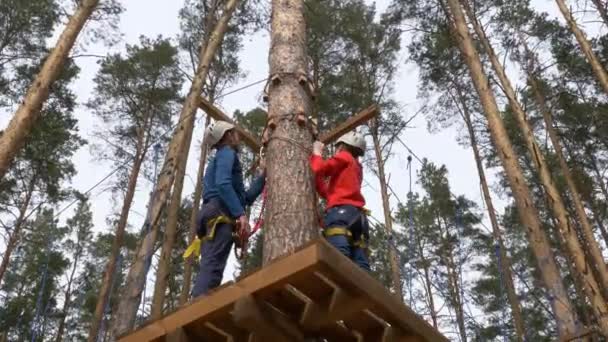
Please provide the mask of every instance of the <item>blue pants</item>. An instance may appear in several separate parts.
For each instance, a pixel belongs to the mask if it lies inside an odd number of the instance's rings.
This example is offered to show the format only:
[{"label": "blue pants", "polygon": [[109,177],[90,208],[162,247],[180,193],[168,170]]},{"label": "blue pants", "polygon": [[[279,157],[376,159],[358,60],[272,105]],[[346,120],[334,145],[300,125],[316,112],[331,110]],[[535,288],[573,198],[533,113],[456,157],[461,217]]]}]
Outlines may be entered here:
[{"label": "blue pants", "polygon": [[[214,239],[204,242],[201,248],[201,254],[200,267],[192,292],[192,297],[196,297],[207,294],[211,290],[219,286],[222,280],[224,271],[233,243],[233,225],[229,224],[220,224],[216,226]],[[199,228],[197,233],[199,238],[204,236],[209,232],[206,232],[206,225],[207,221],[221,214],[221,207],[216,203],[204,204],[199,215]]]},{"label": "blue pants", "polygon": [[[344,205],[331,208],[327,211],[324,220],[324,225],[326,228],[335,227],[344,227],[351,231],[353,241],[358,241],[362,240],[366,242],[369,240],[369,226],[360,209],[350,205]],[[344,255],[350,259],[363,269],[370,272],[370,267],[365,249],[358,247],[352,245],[347,236],[343,235],[334,235],[326,238],[328,242]]]}]

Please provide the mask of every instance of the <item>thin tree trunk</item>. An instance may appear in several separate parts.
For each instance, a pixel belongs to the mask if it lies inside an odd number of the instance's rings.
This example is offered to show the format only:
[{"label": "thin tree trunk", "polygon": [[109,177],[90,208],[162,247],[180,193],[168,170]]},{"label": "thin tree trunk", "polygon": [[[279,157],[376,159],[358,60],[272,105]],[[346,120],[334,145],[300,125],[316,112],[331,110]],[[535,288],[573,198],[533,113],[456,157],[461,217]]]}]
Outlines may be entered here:
[{"label": "thin tree trunk", "polygon": [[596,8],[600,15],[604,24],[608,26],[608,13],[606,7],[606,5],[602,3],[602,0],[591,0],[593,3],[595,8]]},{"label": "thin tree trunk", "polygon": [[[548,200],[548,204],[557,222],[558,232],[563,236],[568,253],[575,264],[575,270],[578,276],[583,280],[584,288],[603,330],[608,335],[608,316],[604,315],[608,313],[608,306],[602,295],[608,288],[608,269],[604,267],[597,267],[600,278],[596,279],[587,262],[583,248],[580,243],[560,193],[553,180],[552,176],[534,136],[533,132],[526,118],[526,114],[521,105],[500,61],[494,51],[483,29],[472,12],[467,0],[462,0],[463,4],[483,47],[487,54],[507,97],[529,152],[535,168],[539,175]],[[594,261],[598,266],[604,264],[600,254],[600,260],[594,255]],[[594,238],[588,244],[598,244]]]},{"label": "thin tree trunk", "polygon": [[[385,223],[385,228],[387,236],[393,236],[393,225],[387,186],[384,165],[384,160],[382,154],[377,128],[378,123],[375,119],[372,125],[371,132],[374,148],[375,156],[377,161],[378,173]],[[402,277],[396,247],[388,245],[389,259],[391,270],[393,289],[400,301],[404,301],[404,297],[402,285]]]},{"label": "thin tree trunk", "polygon": [[[203,181],[208,150],[208,148],[204,137],[202,142],[196,183],[195,188],[192,211],[190,218],[189,243],[193,242],[195,238],[198,225],[198,221],[197,220],[201,202],[203,187]],[[190,259],[185,261],[183,286],[179,298],[179,304],[181,305],[185,304],[188,300],[190,293],[192,273],[192,264],[195,260]],[[210,122],[210,116],[207,114],[205,124],[205,131]]]},{"label": "thin tree trunk", "polygon": [[[495,242],[498,246],[499,250],[499,256],[501,261],[499,266],[502,277],[505,282],[504,286],[506,287],[507,297],[510,305],[513,318],[513,322],[518,341],[523,342],[525,334],[523,320],[520,303],[516,293],[510,266],[511,262],[507,255],[495,210],[492,198],[486,178],[482,160],[479,150],[475,131],[472,124],[470,112],[462,99],[463,98],[459,88],[456,86],[461,102],[463,117],[468,130],[471,144],[485,202],[492,227],[492,231]],[[503,287],[503,284],[498,285]]]},{"label": "thin tree trunk", "polygon": [[578,26],[564,0],[555,0],[558,6],[571,31],[572,31],[577,41],[587,60],[590,64],[598,80],[604,91],[608,94],[608,74],[593,51],[591,46],[584,33]]},{"label": "thin tree trunk", "polygon": [[84,25],[98,4],[99,0],[83,0],[68,22],[56,44],[44,63],[40,71],[32,83],[20,105],[9,124],[0,137],[0,180],[4,177],[14,158],[25,142],[29,133],[38,119],[42,106],[47,99],[52,85],[56,80],[64,66],[73,45]]},{"label": "thin tree trunk", "polygon": [[146,276],[146,260],[153,249],[156,239],[160,218],[174,181],[179,155],[184,153],[187,138],[194,127],[195,116],[204,84],[208,74],[209,68],[227,29],[228,23],[238,3],[238,0],[229,0],[226,4],[222,15],[215,26],[208,40],[208,44],[202,44],[197,71],[179,118],[180,123],[176,129],[169,145],[164,164],[157,183],[153,197],[148,208],[148,218],[144,225],[151,227],[142,240],[137,250],[134,261],[129,271],[122,297],[117,310],[113,328],[113,336],[118,336],[132,329],[135,323],[136,314]]},{"label": "thin tree trunk", "polygon": [[458,41],[464,60],[468,65],[471,77],[475,86],[488,121],[488,125],[491,135],[504,168],[513,193],[521,220],[526,227],[531,246],[537,260],[545,286],[551,294],[550,300],[556,320],[557,329],[560,336],[565,336],[575,332],[576,326],[576,318],[566,290],[563,285],[562,280],[547,238],[543,230],[531,195],[521,168],[518,164],[518,159],[507,133],[488,79],[485,73],[479,56],[467,27],[465,18],[458,0],[447,0],[455,24],[454,28],[456,32],[455,37]]},{"label": "thin tree trunk", "polygon": [[0,264],[0,285],[2,282],[3,277],[7,270],[11,255],[17,245],[19,241],[20,235],[25,221],[27,209],[28,209],[34,190],[35,184],[35,179],[33,179],[30,181],[24,201],[19,209],[19,215],[16,220],[14,226],[12,234],[11,234],[5,250],[2,257],[2,261]]},{"label": "thin tree trunk", "polygon": [[178,156],[177,166],[171,201],[168,210],[163,242],[156,275],[156,279],[151,310],[151,319],[156,320],[162,316],[168,279],[171,273],[171,259],[173,247],[176,239],[179,213],[181,206],[182,193],[188,156],[192,138],[192,129],[184,141],[184,150],[182,154]]},{"label": "thin tree trunk", "polygon": [[[444,239],[441,240],[441,245],[446,246],[439,257],[446,268],[448,295],[451,297],[447,300],[456,311],[456,319],[460,336],[460,342],[467,342],[466,328],[464,314],[463,299],[461,295],[461,286],[458,275],[457,266],[454,260],[452,244]],[[442,220],[437,213],[437,225],[440,231],[440,236],[445,237],[450,235],[447,229],[447,224],[442,225]],[[442,229],[446,226],[446,230]]]},{"label": "thin tree trunk", "polygon": [[58,342],[62,342],[65,328],[65,324],[67,316],[71,303],[72,286],[78,263],[82,250],[80,246],[80,241],[79,239],[77,249],[74,255],[74,260],[71,272],[68,281],[67,288],[64,294],[64,298],[65,296],[63,307],[61,312],[61,316],[59,324],[55,341]]},{"label": "thin tree trunk", "polygon": [[538,105],[542,113],[547,132],[548,132],[553,146],[563,175],[565,179],[572,198],[582,231],[584,237],[588,247],[591,259],[595,264],[603,284],[604,295],[608,294],[608,273],[602,252],[596,239],[591,226],[578,190],[564,156],[560,140],[553,125],[553,121],[552,114],[546,104],[546,100],[540,89],[539,85],[535,76],[530,73],[528,77]]},{"label": "thin tree trunk", "polygon": [[434,328],[438,330],[438,321],[437,312],[435,308],[432,287],[432,283],[430,278],[429,269],[430,262],[426,258],[423,251],[422,244],[418,240],[418,247],[419,253],[421,260],[424,274],[425,282],[425,289],[428,297],[428,301],[430,313]]},{"label": "thin tree trunk", "polygon": [[137,185],[139,174],[144,160],[143,147],[143,137],[140,135],[138,139],[138,144],[136,158],[131,169],[123,204],[115,232],[110,256],[105,268],[100,290],[98,294],[94,315],[89,329],[88,342],[97,342],[99,331],[107,303],[110,297],[111,288],[116,271],[118,257],[123,243],[129,215]]},{"label": "thin tree trunk", "polygon": [[267,190],[263,255],[263,264],[267,264],[273,260],[291,252],[319,235],[312,174],[308,161],[312,140],[312,136],[306,121],[312,110],[311,96],[307,91],[307,85],[299,82],[308,80],[308,64],[306,49],[306,25],[304,17],[304,0],[272,0],[271,45],[269,60],[271,83],[269,87],[269,109],[268,113],[270,134],[266,155],[267,165]]}]

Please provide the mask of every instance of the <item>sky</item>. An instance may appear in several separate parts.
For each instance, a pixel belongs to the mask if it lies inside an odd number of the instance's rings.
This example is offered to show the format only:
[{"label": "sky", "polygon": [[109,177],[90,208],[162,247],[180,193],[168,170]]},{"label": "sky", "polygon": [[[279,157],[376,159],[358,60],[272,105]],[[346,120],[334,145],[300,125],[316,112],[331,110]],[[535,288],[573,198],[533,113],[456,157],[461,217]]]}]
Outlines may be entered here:
[{"label": "sky", "polygon": [[[465,196],[482,206],[480,187],[472,152],[456,144],[457,132],[455,128],[449,128],[435,134],[428,133],[426,119],[419,115],[400,137],[419,158],[427,158],[437,164],[445,164],[449,171],[449,179],[453,194]],[[140,36],[155,37],[159,35],[166,37],[176,37],[179,32],[178,12],[184,0],[121,0],[126,10],[121,16],[119,29],[123,36],[120,42],[110,47],[99,44],[86,45],[86,54],[101,55],[123,51],[126,44],[136,44]],[[241,64],[247,75],[235,88],[263,79],[268,75],[268,57],[269,37],[266,30],[244,39],[244,46],[240,56]],[[403,116],[407,118],[414,114],[422,103],[417,97],[417,75],[415,66],[406,63],[407,57],[405,47],[400,57],[401,66],[396,79],[393,97],[403,106]],[[78,172],[72,180],[71,186],[83,192],[87,190],[113,169],[108,164],[98,161],[91,152],[90,146],[85,146],[76,153],[74,160]],[[395,144],[394,155],[386,165],[391,187],[400,199],[405,200],[409,187],[407,164],[408,152],[401,146]],[[113,199],[111,193],[102,185],[90,193],[96,231],[107,231],[106,218],[120,209],[122,198]],[[73,88],[80,104],[86,103],[94,91],[93,79],[98,69],[97,59],[90,57],[77,58],[77,63],[82,69],[78,80],[74,83]],[[261,97],[263,83],[223,98],[219,105],[228,114],[238,109],[246,111],[262,104]],[[202,111],[198,112],[194,139],[190,152],[183,195],[188,197],[193,192],[198,164],[199,148],[202,135]],[[141,177],[129,219],[132,232],[139,230],[143,221],[152,184]],[[364,188],[364,195],[373,215],[378,218],[383,217],[378,182],[368,171],[365,176],[370,185]],[[92,134],[99,122],[85,106],[81,104],[75,111],[81,135],[92,141]],[[535,5],[555,16],[559,13],[553,1],[534,0]],[[235,269],[235,261],[232,255],[225,273],[224,281],[232,279]],[[380,0],[375,3],[380,12],[389,4],[388,0]],[[420,163],[414,159],[412,164],[414,175],[420,167]],[[391,195],[391,207],[396,208],[398,201]],[[6,125],[9,117],[0,117],[0,125]],[[63,219],[73,213],[72,207],[62,215]],[[500,199],[496,199],[499,212],[504,204]],[[416,192],[419,188],[414,179],[413,188]],[[151,274],[148,279],[153,281],[155,275]],[[490,181],[495,181],[495,177],[490,177]],[[408,41],[403,41],[404,48]]]}]

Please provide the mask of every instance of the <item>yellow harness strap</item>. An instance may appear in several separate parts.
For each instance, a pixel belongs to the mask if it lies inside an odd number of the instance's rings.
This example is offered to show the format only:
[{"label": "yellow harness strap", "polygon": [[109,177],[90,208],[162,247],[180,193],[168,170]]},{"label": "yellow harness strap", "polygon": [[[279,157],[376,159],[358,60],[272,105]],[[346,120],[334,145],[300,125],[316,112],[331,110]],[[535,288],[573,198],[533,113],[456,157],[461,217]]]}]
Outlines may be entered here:
[{"label": "yellow harness strap", "polygon": [[330,228],[325,228],[323,231],[324,236],[327,237],[335,236],[340,235],[345,235],[347,238],[350,244],[355,247],[363,248],[363,249],[367,247],[366,242],[362,239],[355,241],[353,241],[352,233],[350,231],[344,227],[328,227]]},{"label": "yellow harness strap", "polygon": [[217,217],[208,221],[206,227],[207,225],[207,235],[201,239],[197,237],[195,239],[189,246],[183,254],[183,258],[186,259],[193,255],[197,258],[200,257],[200,252],[202,243],[213,240],[215,233],[216,227],[220,224],[236,224],[236,221],[224,215],[221,215]]}]

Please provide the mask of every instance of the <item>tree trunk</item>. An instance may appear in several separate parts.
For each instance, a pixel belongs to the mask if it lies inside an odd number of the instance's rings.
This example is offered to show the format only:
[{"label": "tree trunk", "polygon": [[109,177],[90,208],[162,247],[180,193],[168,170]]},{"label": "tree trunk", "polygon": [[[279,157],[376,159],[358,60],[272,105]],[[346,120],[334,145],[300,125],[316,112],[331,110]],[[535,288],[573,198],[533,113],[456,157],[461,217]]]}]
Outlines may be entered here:
[{"label": "tree trunk", "polygon": [[[205,139],[204,137],[201,146],[201,150],[198,170],[193,201],[193,205],[190,218],[189,243],[191,243],[195,240],[198,223],[197,219],[201,203],[203,187],[203,181],[208,150]],[[192,273],[192,264],[195,260],[190,259],[185,261],[183,286],[179,298],[179,304],[181,305],[185,304],[188,300],[190,293]],[[210,122],[210,116],[207,114],[205,124],[205,131]]]},{"label": "tree trunk", "polygon": [[25,222],[27,209],[28,209],[33,193],[36,181],[33,179],[30,183],[23,203],[19,209],[19,215],[15,223],[12,234],[11,234],[5,250],[3,254],[1,263],[0,264],[0,285],[2,282],[3,277],[7,270],[11,255],[18,243],[23,225]]},{"label": "tree trunk", "polygon": [[163,167],[156,185],[155,192],[148,208],[148,218],[144,225],[151,227],[139,246],[133,263],[129,270],[123,294],[117,311],[113,329],[113,336],[118,336],[132,329],[135,323],[136,314],[145,280],[145,261],[153,249],[156,239],[158,224],[174,180],[178,161],[178,156],[184,152],[187,138],[194,127],[195,116],[200,99],[199,95],[201,94],[211,63],[227,29],[228,23],[238,3],[238,0],[228,0],[225,6],[224,11],[214,28],[208,40],[208,44],[202,45],[196,74],[187,97],[186,98],[179,119],[180,124],[175,130],[168,148]]},{"label": "tree trunk", "polygon": [[[608,306],[602,295],[608,287],[608,270],[604,267],[598,267],[600,276],[599,282],[594,276],[590,269],[585,257],[584,249],[581,245],[560,193],[555,184],[542,152],[537,143],[532,130],[526,118],[526,114],[523,109],[500,61],[494,51],[483,29],[472,12],[467,0],[463,0],[463,4],[483,47],[487,54],[506,95],[529,152],[535,168],[539,175],[551,210],[557,222],[558,232],[562,235],[569,254],[574,263],[577,276],[583,280],[584,288],[603,330],[608,334],[608,316],[604,315],[608,313]],[[603,259],[597,260],[594,254],[594,260],[597,265],[603,265]],[[597,243],[594,237],[589,244]]]},{"label": "tree trunk", "polygon": [[576,326],[576,319],[574,313],[548,241],[539,219],[538,214],[521,168],[518,164],[518,158],[513,148],[501,118],[497,103],[482,65],[481,61],[467,27],[465,18],[458,0],[447,0],[455,24],[456,36],[464,60],[468,65],[471,77],[475,86],[488,121],[489,129],[499,157],[502,163],[513,193],[521,220],[524,224],[545,285],[551,294],[550,300],[556,320],[557,331],[562,337],[575,332]]},{"label": "tree trunk", "polygon": [[437,312],[435,307],[432,288],[432,284],[429,271],[430,263],[425,257],[421,242],[419,240],[417,245],[418,245],[419,254],[421,259],[424,275],[425,289],[428,297],[428,301],[429,309],[434,328],[438,330],[438,321]]},{"label": "tree trunk", "polygon": [[63,336],[65,328],[65,323],[67,316],[71,303],[71,290],[79,259],[82,252],[82,248],[80,246],[81,241],[79,239],[77,249],[74,255],[74,260],[71,272],[68,281],[67,288],[64,295],[64,302],[63,307],[61,312],[61,316],[59,324],[55,341],[60,342],[63,340]]},{"label": "tree trunk", "polygon": [[171,201],[168,209],[166,226],[165,227],[164,238],[157,270],[156,279],[151,310],[151,320],[159,319],[162,315],[165,299],[165,295],[168,279],[171,273],[171,260],[173,247],[176,239],[179,213],[181,206],[181,200],[184,181],[186,170],[187,161],[191,143],[193,130],[190,130],[184,142],[184,152],[178,156],[177,166]]},{"label": "tree trunk", "polygon": [[143,147],[143,137],[140,136],[138,140],[137,156],[131,169],[123,204],[115,232],[110,256],[105,268],[100,290],[98,294],[95,310],[89,331],[87,342],[97,342],[99,331],[103,318],[105,309],[110,297],[112,284],[116,273],[117,261],[123,243],[130,210],[132,205],[139,175],[144,160]]},{"label": "tree trunk", "polygon": [[[378,124],[375,119],[372,123],[371,132],[378,169],[378,179],[379,179],[385,223],[386,236],[393,237],[393,225],[387,186],[384,165],[384,160],[382,155],[380,143],[378,135]],[[400,301],[404,300],[403,296],[402,279],[398,256],[397,253],[396,246],[388,246],[389,256],[392,278],[393,290],[397,295]]]},{"label": "tree trunk", "polygon": [[24,98],[9,124],[0,137],[0,180],[4,177],[14,158],[25,142],[32,128],[38,119],[42,106],[47,99],[52,85],[59,75],[78,36],[84,25],[98,4],[100,0],[83,0],[68,22],[56,45],[45,61],[39,73],[33,81]]},{"label": "tree trunk", "polygon": [[605,8],[606,5],[602,3],[602,0],[592,0],[593,3],[595,8],[596,8],[600,15],[604,24],[608,26],[608,13],[606,7]]},{"label": "tree trunk", "polygon": [[608,94],[608,74],[593,51],[591,46],[584,33],[578,26],[564,0],[555,0],[558,6],[571,31],[572,31],[577,41],[587,60],[590,64],[598,80],[604,91]]},{"label": "tree trunk", "polygon": [[263,255],[263,264],[267,264],[273,260],[290,253],[319,235],[312,174],[308,161],[313,137],[305,121],[312,111],[311,98],[307,91],[308,74],[307,69],[306,36],[303,0],[272,0],[271,45],[269,60],[271,79],[269,90],[269,127],[271,132],[266,154],[267,166],[267,190]]},{"label": "tree trunk", "polygon": [[[477,169],[485,202],[492,227],[492,231],[495,242],[499,249],[499,255],[500,259],[499,270],[502,274],[502,278],[505,282],[504,285],[506,288],[507,296],[511,309],[515,330],[517,337],[517,341],[522,342],[524,341],[525,332],[520,303],[516,293],[510,266],[510,259],[507,255],[495,210],[493,204],[492,198],[486,178],[482,160],[479,150],[475,131],[473,127],[469,110],[465,103],[461,100],[462,111],[464,120],[467,127]],[[460,94],[460,89],[456,88],[459,93],[460,99],[462,99],[462,94]],[[503,287],[503,284],[498,285]]]},{"label": "tree trunk", "polygon": [[546,128],[555,151],[563,175],[565,179],[572,198],[582,231],[591,256],[591,261],[595,263],[598,273],[603,284],[604,295],[608,295],[608,273],[602,252],[594,234],[578,190],[564,156],[560,140],[553,125],[553,121],[552,114],[546,104],[546,100],[540,89],[539,85],[535,76],[530,73],[528,77],[538,105],[542,113]]},{"label": "tree trunk", "polygon": [[[441,263],[446,266],[447,286],[448,294],[450,298],[446,298],[451,305],[455,309],[456,315],[456,320],[460,336],[460,342],[467,342],[467,338],[465,321],[463,303],[461,284],[459,280],[458,267],[454,261],[452,244],[444,238],[442,238],[441,245],[444,246],[443,249],[438,257],[441,259]],[[443,225],[441,223],[441,219],[437,214],[437,227],[439,228],[441,237],[448,237],[450,236],[449,232],[447,228],[447,224]],[[446,230],[442,229],[445,225]]]}]

